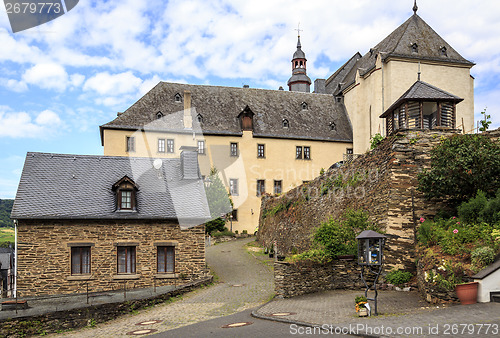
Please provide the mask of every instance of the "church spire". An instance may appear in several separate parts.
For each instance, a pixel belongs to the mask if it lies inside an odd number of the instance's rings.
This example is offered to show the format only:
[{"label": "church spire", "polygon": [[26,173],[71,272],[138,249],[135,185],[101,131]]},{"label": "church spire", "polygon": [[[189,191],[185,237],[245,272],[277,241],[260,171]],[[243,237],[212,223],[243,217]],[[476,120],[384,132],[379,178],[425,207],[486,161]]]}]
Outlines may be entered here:
[{"label": "church spire", "polygon": [[292,75],[288,82],[289,90],[292,91],[310,92],[310,86],[312,82],[308,76],[307,77],[306,64],[307,60],[304,53],[301,48],[300,33],[300,22],[299,27],[296,29],[298,32],[297,49],[293,55],[292,62]]},{"label": "church spire", "polygon": [[414,0],[414,4],[413,9],[415,16],[418,10],[417,2],[418,1]]}]

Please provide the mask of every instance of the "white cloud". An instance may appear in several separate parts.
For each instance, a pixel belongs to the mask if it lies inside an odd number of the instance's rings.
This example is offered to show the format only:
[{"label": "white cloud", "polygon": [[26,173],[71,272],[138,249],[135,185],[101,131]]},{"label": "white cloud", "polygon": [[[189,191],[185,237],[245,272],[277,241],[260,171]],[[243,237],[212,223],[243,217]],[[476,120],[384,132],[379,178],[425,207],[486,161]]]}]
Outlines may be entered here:
[{"label": "white cloud", "polygon": [[56,132],[56,127],[60,127],[62,125],[62,121],[57,114],[51,111],[47,110],[41,112],[33,119],[31,115],[25,112],[14,112],[7,110],[0,110],[0,137],[21,138],[44,138]]},{"label": "white cloud", "polygon": [[86,81],[83,87],[84,90],[92,90],[96,92],[100,95],[108,95],[117,96],[123,94],[134,92],[141,85],[142,81],[141,79],[133,75],[134,74],[130,71],[122,73],[116,74],[111,74],[107,72],[100,73],[93,76]]},{"label": "white cloud", "polygon": [[61,124],[62,122],[58,115],[55,113],[49,110],[44,110],[37,116],[35,120],[36,124],[43,126],[56,126]]},{"label": "white cloud", "polygon": [[20,81],[13,79],[0,78],[0,84],[6,88],[12,91],[20,93],[20,92],[24,92],[28,90],[28,86],[27,85],[24,81]]},{"label": "white cloud", "polygon": [[23,79],[26,83],[35,85],[41,88],[48,89],[53,89],[59,91],[63,91],[66,89],[68,82],[68,75],[65,69],[61,65],[53,63],[45,63],[41,64],[38,64],[27,70],[23,75]]}]

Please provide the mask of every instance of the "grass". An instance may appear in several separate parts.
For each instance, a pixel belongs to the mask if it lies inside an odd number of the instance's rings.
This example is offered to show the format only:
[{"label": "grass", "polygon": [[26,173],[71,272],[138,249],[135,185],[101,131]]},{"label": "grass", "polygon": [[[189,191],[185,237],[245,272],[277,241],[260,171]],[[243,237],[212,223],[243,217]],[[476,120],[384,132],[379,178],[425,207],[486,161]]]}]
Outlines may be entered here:
[{"label": "grass", "polygon": [[9,242],[14,243],[14,229],[12,228],[0,228],[0,243]]}]

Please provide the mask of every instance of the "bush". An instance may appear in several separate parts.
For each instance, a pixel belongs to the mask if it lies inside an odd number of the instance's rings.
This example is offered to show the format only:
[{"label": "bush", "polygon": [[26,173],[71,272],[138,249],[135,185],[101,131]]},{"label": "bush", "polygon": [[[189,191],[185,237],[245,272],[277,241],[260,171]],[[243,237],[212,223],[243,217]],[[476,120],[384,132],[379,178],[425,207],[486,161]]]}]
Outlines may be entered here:
[{"label": "bush", "polygon": [[385,278],[386,281],[392,284],[397,285],[401,285],[406,283],[409,282],[412,277],[412,275],[410,272],[406,272],[401,270],[391,270],[387,275]]},{"label": "bush", "polygon": [[380,133],[376,133],[370,140],[370,149],[374,149],[375,148],[382,142],[384,138]]},{"label": "bush", "polygon": [[336,258],[340,255],[357,255],[357,242],[355,238],[361,231],[369,229],[376,231],[379,231],[378,227],[370,221],[367,213],[361,210],[347,210],[340,220],[331,219],[328,221],[321,224],[314,234],[313,238],[314,242],[322,247],[326,255],[332,258]]},{"label": "bush", "polygon": [[212,236],[217,238],[218,237],[222,237],[227,236],[234,237],[235,235],[234,233],[226,229],[224,231],[216,232],[213,233]]},{"label": "bush", "polygon": [[225,227],[225,221],[223,218],[219,217],[206,223],[205,226],[205,233],[207,234],[211,234],[215,232],[219,232],[224,231]]},{"label": "bush", "polygon": [[485,267],[489,265],[494,262],[495,257],[495,253],[493,249],[489,247],[481,247],[474,250],[471,255],[472,264],[477,268],[480,269]]},{"label": "bush", "polygon": [[500,187],[500,143],[482,135],[473,134],[457,135],[443,139],[440,144],[431,150],[431,170],[424,169],[419,175],[419,189],[428,198],[449,198],[454,207],[475,196],[478,190],[483,190],[488,197],[495,193]]},{"label": "bush", "polygon": [[476,197],[462,203],[457,209],[459,217],[465,222],[475,222],[480,219],[480,214],[485,208],[487,204],[488,200],[485,193],[483,191],[479,190],[476,195]]},{"label": "bush", "polygon": [[462,222],[460,218],[453,217],[449,219],[439,219],[432,221],[427,220],[420,225],[417,234],[417,239],[420,244],[427,247],[438,245],[441,247],[443,253],[452,255],[466,253],[470,253],[470,249],[464,244],[474,244],[474,246],[488,246],[492,248],[496,248],[498,244],[496,244],[494,236],[494,231],[498,225],[492,225],[485,223],[468,223]]},{"label": "bush", "polygon": [[310,260],[322,264],[327,262],[331,260],[331,258],[330,257],[326,255],[325,251],[322,249],[311,249],[309,250],[304,252],[300,254],[293,255],[292,257],[288,258],[287,259],[287,260],[292,261],[297,261]]}]

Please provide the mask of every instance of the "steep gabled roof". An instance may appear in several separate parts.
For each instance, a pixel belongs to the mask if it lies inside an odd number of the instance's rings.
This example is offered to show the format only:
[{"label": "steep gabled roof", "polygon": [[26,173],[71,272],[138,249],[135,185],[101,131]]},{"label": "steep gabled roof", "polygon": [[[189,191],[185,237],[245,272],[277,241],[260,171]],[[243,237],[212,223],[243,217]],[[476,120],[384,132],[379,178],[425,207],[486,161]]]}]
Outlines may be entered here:
[{"label": "steep gabled roof", "polygon": [[404,102],[411,101],[423,101],[421,100],[430,101],[448,101],[457,103],[463,101],[463,99],[458,97],[443,90],[427,83],[422,81],[417,81],[395,102],[379,117],[385,117],[394,109]]},{"label": "steep gabled roof", "polygon": [[[210,135],[243,135],[238,116],[247,107],[255,114],[253,118],[253,137],[267,137],[352,142],[352,131],[345,107],[341,104],[336,103],[332,95],[260,89],[184,84],[161,82],[124,112],[112,121],[102,126],[101,129],[137,129],[162,124],[161,120],[157,120],[156,114],[161,111],[170,125],[167,130],[176,129],[183,130],[182,117],[183,103],[174,100],[176,94],[183,95],[184,91],[191,91],[192,107],[196,109],[196,113],[203,115],[203,121],[200,125],[202,133]],[[332,131],[329,126],[331,122],[335,122],[338,130]],[[289,123],[289,128],[283,128],[283,119],[287,119]],[[307,103],[308,110],[302,109],[302,102]],[[176,122],[167,117],[178,116]]]},{"label": "steep gabled roof", "polygon": [[[12,219],[141,219],[178,220],[181,224],[193,220],[201,224],[209,218],[209,212],[202,180],[183,180],[181,176],[181,161],[177,159],[160,159],[78,155],[35,153],[27,154],[11,215]],[[117,211],[115,193],[112,188],[124,175],[133,180],[138,189],[136,194],[137,208],[136,212],[125,212]],[[184,165],[198,165],[192,161]],[[161,161],[161,166],[156,162],[152,161]]]},{"label": "steep gabled roof", "polygon": [[357,52],[343,65],[333,74],[325,81],[325,85],[326,93],[335,95],[339,90],[339,86],[346,76],[356,64],[357,60],[358,60],[362,57],[360,53]]},{"label": "steep gabled roof", "polygon": [[[346,76],[343,81],[342,90],[352,85],[355,81],[358,68],[361,76],[365,75],[374,69],[379,52],[383,61],[393,57],[420,60],[424,60],[460,64],[471,67],[475,64],[464,58],[454,49],[418,15],[414,14],[406,21],[362,57]],[[418,51],[414,52],[412,47],[415,43]],[[446,55],[443,55],[442,48],[446,49]]]}]

